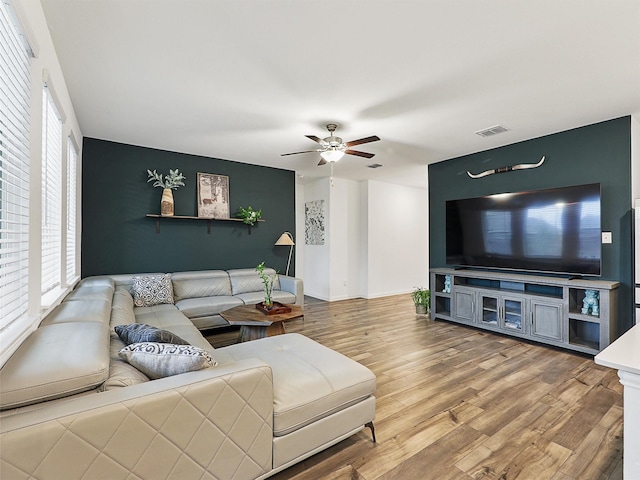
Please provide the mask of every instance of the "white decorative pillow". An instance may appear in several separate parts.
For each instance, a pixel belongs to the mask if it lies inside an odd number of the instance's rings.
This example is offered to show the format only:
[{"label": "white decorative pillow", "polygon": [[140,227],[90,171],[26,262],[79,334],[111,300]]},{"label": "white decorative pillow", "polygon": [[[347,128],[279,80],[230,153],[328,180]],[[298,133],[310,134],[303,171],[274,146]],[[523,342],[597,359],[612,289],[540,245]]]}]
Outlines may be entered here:
[{"label": "white decorative pillow", "polygon": [[171,274],[157,274],[159,275],[135,276],[131,279],[133,280],[134,305],[138,307],[159,305],[162,304],[174,304],[173,293],[173,288],[171,278]]},{"label": "white decorative pillow", "polygon": [[190,345],[181,345],[161,343],[147,342],[145,343],[135,343],[127,346],[120,350],[118,355],[150,378],[155,379],[215,366],[218,364],[206,350]]}]

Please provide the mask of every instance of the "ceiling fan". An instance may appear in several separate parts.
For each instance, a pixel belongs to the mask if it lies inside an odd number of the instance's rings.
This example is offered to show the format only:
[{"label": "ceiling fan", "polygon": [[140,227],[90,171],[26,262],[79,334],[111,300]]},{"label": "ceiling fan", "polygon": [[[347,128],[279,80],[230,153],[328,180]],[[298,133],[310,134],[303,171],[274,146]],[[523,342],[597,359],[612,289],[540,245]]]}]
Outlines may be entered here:
[{"label": "ceiling fan", "polygon": [[371,136],[347,142],[343,142],[342,138],[333,135],[338,126],[338,124],[330,123],[325,126],[331,135],[323,139],[313,135],[306,135],[306,137],[320,144],[322,148],[311,150],[296,152],[282,154],[281,156],[300,154],[307,153],[319,152],[322,158],[318,164],[320,166],[330,162],[335,162],[341,159],[345,154],[358,156],[368,158],[372,158],[375,154],[350,149],[349,147],[381,140],[378,136]]}]

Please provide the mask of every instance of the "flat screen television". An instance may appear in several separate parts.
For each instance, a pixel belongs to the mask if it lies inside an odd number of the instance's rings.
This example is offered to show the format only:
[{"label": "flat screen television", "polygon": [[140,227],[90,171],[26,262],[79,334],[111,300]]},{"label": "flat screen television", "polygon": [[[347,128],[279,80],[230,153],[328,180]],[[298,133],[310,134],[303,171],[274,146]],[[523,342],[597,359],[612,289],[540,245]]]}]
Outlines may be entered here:
[{"label": "flat screen television", "polygon": [[491,195],[489,196],[446,201],[446,264],[453,266],[550,273],[583,276],[599,276],[601,272],[601,220],[600,183],[549,189]]}]

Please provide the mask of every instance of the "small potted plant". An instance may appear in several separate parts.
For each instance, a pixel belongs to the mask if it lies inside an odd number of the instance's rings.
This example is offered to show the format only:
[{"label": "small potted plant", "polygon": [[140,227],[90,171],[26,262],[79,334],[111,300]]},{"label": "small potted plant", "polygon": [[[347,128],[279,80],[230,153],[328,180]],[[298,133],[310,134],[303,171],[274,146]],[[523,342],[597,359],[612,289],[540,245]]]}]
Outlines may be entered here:
[{"label": "small potted plant", "polygon": [[416,310],[416,314],[427,314],[430,309],[430,299],[431,295],[430,290],[422,287],[418,287],[411,293],[412,297]]},{"label": "small potted plant", "polygon": [[185,185],[183,181],[187,178],[177,169],[173,170],[170,169],[168,174],[164,176],[160,174],[155,169],[152,171],[147,169],[148,177],[147,183],[153,181],[153,187],[163,187],[161,203],[161,216],[174,216],[174,204],[172,190]]},{"label": "small potted plant", "polygon": [[245,224],[252,226],[261,218],[261,210],[254,210],[250,205],[246,208],[240,207],[237,214],[237,217],[242,219]]},{"label": "small potted plant", "polygon": [[264,286],[265,299],[263,302],[256,304],[256,308],[266,314],[271,315],[290,312],[291,308],[279,302],[273,301],[272,296],[273,287],[278,277],[277,273],[269,276],[265,271],[265,265],[263,261],[255,269],[262,281]]},{"label": "small potted plant", "polygon": [[273,305],[272,295],[273,285],[277,278],[277,274],[270,276],[265,273],[265,265],[263,261],[256,268],[256,270],[263,283],[264,287],[265,297],[264,303],[267,308]]}]

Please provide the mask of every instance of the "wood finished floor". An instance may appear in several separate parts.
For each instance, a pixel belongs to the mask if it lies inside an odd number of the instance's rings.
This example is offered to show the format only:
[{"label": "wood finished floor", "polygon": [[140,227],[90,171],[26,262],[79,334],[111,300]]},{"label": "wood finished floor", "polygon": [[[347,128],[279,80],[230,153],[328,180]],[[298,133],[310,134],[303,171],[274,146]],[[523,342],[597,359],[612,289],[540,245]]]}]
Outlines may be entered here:
[{"label": "wood finished floor", "polygon": [[[427,480],[469,479],[530,480],[615,480],[622,479],[622,389],[615,371],[596,365],[590,357],[415,315],[410,296],[403,295],[371,300],[357,299],[329,303],[310,299],[305,304],[305,319],[287,323],[287,331],[301,333],[366,365],[377,375],[376,444],[372,443],[368,429],[272,477],[276,480],[372,480],[376,479]],[[215,347],[233,342],[235,331],[207,337]]]}]

